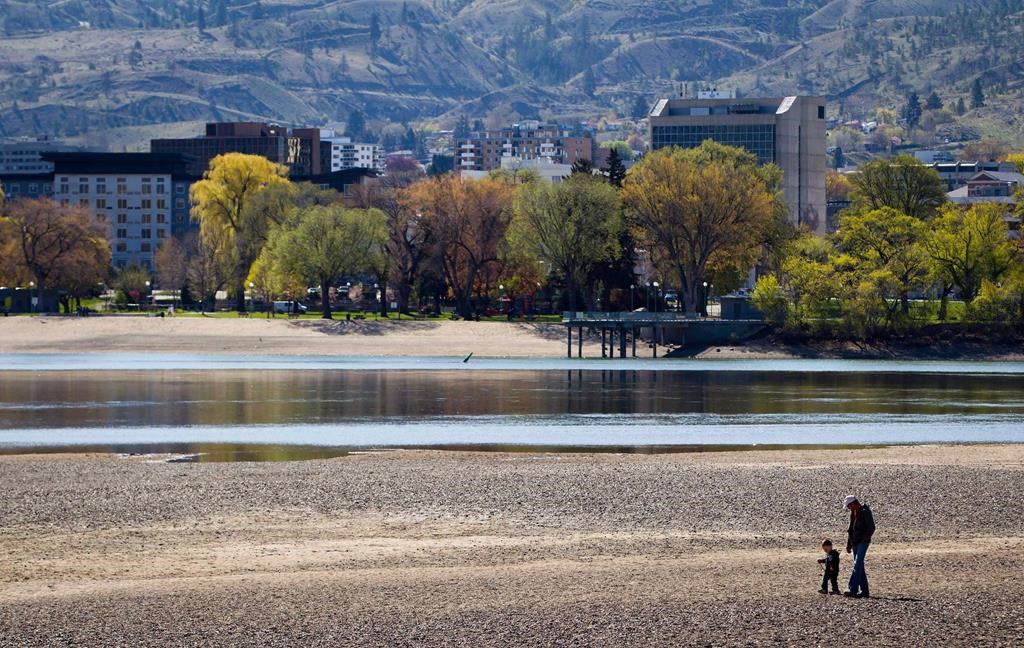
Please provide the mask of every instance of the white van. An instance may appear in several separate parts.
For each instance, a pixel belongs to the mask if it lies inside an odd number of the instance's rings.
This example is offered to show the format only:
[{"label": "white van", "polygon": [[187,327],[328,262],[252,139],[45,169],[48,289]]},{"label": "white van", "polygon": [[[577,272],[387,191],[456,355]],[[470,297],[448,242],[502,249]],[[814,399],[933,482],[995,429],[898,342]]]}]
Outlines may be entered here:
[{"label": "white van", "polygon": [[[290,314],[295,311],[295,306],[296,302],[289,300],[283,301],[273,301],[273,309],[274,313]],[[308,309],[304,304],[297,303],[297,313],[306,313]]]}]

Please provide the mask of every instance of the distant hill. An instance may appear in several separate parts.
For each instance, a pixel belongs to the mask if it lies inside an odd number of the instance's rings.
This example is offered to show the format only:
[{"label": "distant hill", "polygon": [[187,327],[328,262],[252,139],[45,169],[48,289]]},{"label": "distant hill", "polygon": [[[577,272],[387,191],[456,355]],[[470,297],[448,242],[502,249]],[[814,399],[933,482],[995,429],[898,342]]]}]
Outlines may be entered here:
[{"label": "distant hill", "polygon": [[[90,132],[93,144],[141,144],[153,134],[185,134],[207,119],[255,119],[301,124],[341,123],[358,107],[372,120],[401,122],[431,120],[451,126],[458,115],[558,116],[632,111],[638,97],[649,100],[701,84],[732,88],[747,94],[823,93],[832,99],[829,111],[866,118],[880,105],[898,109],[912,90],[925,97],[934,90],[949,108],[964,97],[967,113],[954,118],[970,132],[1024,142],[1024,0],[567,0],[0,0],[0,137],[41,134],[75,137]],[[987,106],[970,110],[970,88],[982,78]]]}]

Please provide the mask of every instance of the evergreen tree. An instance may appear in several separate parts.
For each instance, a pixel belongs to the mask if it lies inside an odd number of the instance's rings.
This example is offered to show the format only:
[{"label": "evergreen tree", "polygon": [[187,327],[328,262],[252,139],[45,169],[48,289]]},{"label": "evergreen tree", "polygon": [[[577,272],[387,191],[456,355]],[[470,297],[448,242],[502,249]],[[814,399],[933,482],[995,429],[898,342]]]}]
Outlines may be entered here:
[{"label": "evergreen tree", "polygon": [[956,112],[958,116],[962,116],[966,112],[966,108],[965,103],[963,97],[960,97],[957,102],[956,107]]},{"label": "evergreen tree", "polygon": [[464,139],[468,137],[470,133],[470,128],[467,115],[461,114],[453,132],[453,136],[457,139]]},{"label": "evergreen tree", "polygon": [[403,138],[402,145],[402,149],[413,151],[416,147],[416,143],[417,139],[415,133],[411,127],[407,127],[406,131]]},{"label": "evergreen tree", "polygon": [[227,9],[226,0],[217,0],[215,8],[216,22],[217,26],[222,26],[226,25],[228,21],[227,16]]},{"label": "evergreen tree", "polygon": [[926,104],[926,108],[930,110],[938,110],[943,108],[943,102],[934,90],[927,99]]},{"label": "evergreen tree", "polygon": [[582,174],[592,175],[594,169],[592,161],[586,158],[579,158],[571,165],[571,175]]},{"label": "evergreen tree", "polygon": [[404,26],[408,24],[409,14],[407,2],[403,1],[401,9],[400,18],[400,24]]},{"label": "evergreen tree", "polygon": [[593,98],[596,90],[596,82],[592,68],[587,68],[583,75],[582,82],[582,89],[585,95]]},{"label": "evergreen tree", "polygon": [[973,109],[980,108],[985,106],[985,96],[982,87],[980,77],[975,79],[972,89],[971,102],[971,108]]},{"label": "evergreen tree", "polygon": [[922,110],[918,94],[912,91],[903,110],[903,117],[907,123],[908,129],[916,128],[920,122]]},{"label": "evergreen tree", "polygon": [[203,8],[200,6],[197,11],[197,28],[200,33],[204,32],[206,28],[205,15]]},{"label": "evergreen tree", "polygon": [[634,121],[638,121],[648,116],[650,108],[647,101],[643,95],[638,95],[635,100],[631,115],[631,116]]},{"label": "evergreen tree", "polygon": [[371,48],[374,53],[376,52],[377,45],[381,35],[380,23],[377,13],[371,14],[369,29],[369,36],[371,44]]},{"label": "evergreen tree", "polygon": [[366,126],[365,117],[361,110],[355,107],[350,114],[349,119],[346,125],[346,134],[355,141],[359,141],[365,136]]},{"label": "evergreen tree", "polygon": [[606,167],[601,170],[607,177],[610,184],[620,189],[626,174],[626,169],[616,148],[611,148],[607,157]]},{"label": "evergreen tree", "polygon": [[845,167],[845,156],[843,151],[841,147],[836,147],[835,153],[833,155],[833,166],[836,170]]}]

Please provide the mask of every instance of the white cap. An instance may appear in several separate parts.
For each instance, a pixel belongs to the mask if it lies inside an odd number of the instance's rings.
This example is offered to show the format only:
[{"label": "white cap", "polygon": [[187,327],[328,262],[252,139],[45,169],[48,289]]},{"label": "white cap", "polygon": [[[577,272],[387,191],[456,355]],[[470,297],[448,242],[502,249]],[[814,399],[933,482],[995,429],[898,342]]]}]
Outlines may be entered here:
[{"label": "white cap", "polygon": [[851,504],[858,501],[857,497],[853,495],[847,495],[844,499],[844,503],[843,505],[844,509],[849,509]]}]

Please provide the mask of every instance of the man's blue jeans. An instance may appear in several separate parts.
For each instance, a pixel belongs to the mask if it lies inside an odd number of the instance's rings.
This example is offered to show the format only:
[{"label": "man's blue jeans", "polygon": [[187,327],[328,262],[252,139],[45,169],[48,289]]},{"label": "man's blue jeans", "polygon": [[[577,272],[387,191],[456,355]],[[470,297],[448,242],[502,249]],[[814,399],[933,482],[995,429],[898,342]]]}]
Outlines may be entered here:
[{"label": "man's blue jeans", "polygon": [[869,546],[869,542],[864,542],[853,546],[853,567],[849,582],[849,591],[854,594],[859,594],[869,595],[869,590],[868,579],[865,571],[864,562],[865,556]]}]

